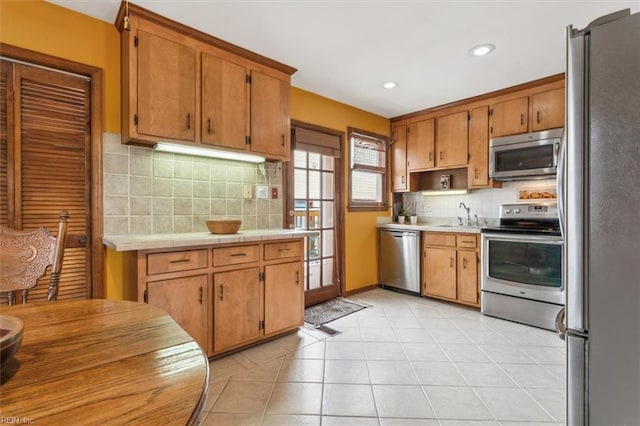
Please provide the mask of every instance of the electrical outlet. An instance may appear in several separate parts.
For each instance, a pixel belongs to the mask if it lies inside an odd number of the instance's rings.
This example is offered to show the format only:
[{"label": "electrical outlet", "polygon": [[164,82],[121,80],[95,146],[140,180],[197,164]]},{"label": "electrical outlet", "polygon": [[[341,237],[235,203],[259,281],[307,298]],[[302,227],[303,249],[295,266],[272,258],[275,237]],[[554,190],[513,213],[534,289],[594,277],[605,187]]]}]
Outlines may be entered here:
[{"label": "electrical outlet", "polygon": [[278,188],[276,187],[272,187],[271,190],[271,198],[274,199],[278,199]]},{"label": "electrical outlet", "polygon": [[243,187],[243,198],[246,199],[252,199],[253,197],[253,190],[252,185],[248,184],[245,184]]}]

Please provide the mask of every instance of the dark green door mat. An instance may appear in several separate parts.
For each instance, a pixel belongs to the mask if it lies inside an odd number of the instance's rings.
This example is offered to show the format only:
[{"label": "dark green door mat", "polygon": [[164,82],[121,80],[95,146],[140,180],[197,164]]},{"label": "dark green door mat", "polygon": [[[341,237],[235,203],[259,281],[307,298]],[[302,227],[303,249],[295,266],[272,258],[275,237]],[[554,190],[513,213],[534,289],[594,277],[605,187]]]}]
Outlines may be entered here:
[{"label": "dark green door mat", "polygon": [[341,299],[332,299],[332,300],[306,308],[304,318],[305,322],[318,326],[335,320],[342,317],[366,308],[366,306],[361,305]]}]

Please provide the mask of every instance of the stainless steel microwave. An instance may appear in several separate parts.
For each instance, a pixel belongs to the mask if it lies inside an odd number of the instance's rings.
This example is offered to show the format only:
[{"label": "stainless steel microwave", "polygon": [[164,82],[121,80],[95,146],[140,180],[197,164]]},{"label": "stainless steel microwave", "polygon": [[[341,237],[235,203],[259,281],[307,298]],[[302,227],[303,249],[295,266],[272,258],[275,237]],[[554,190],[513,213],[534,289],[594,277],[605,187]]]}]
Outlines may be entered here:
[{"label": "stainless steel microwave", "polygon": [[489,176],[493,179],[501,181],[552,178],[556,178],[559,151],[563,132],[562,128],[496,138],[489,140]]}]

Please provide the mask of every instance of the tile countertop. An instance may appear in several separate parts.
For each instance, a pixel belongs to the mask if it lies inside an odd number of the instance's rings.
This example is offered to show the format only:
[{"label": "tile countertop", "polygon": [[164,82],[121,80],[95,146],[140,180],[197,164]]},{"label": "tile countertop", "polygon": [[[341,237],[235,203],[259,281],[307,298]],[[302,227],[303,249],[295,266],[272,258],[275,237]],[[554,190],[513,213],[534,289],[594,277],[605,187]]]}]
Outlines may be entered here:
[{"label": "tile countertop", "polygon": [[473,233],[477,234],[481,233],[482,226],[462,226],[456,225],[423,223],[411,224],[389,223],[378,223],[376,228],[403,230],[411,230],[435,232],[464,233]]},{"label": "tile countertop", "polygon": [[208,232],[192,233],[170,234],[128,235],[103,236],[103,244],[108,247],[117,251],[130,251],[152,249],[177,248],[181,247],[206,246],[220,244],[259,241],[281,239],[293,239],[319,235],[318,231],[308,230],[270,229],[265,229],[261,230],[252,230],[240,231],[235,234],[212,234]]}]

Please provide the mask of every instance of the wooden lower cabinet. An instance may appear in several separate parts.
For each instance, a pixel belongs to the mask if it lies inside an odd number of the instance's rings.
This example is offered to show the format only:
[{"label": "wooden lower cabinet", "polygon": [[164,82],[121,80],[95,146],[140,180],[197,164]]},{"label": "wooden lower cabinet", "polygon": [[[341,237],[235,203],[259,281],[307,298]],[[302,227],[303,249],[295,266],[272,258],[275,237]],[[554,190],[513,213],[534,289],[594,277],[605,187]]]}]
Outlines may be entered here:
[{"label": "wooden lower cabinet", "polygon": [[265,266],[265,312],[264,316],[265,320],[265,334],[269,334],[297,326],[303,321],[304,315],[304,292],[301,291],[303,274],[300,262],[291,262],[281,264]]},{"label": "wooden lower cabinet", "polygon": [[244,269],[217,273],[213,273],[213,312],[214,316],[213,323],[214,327],[213,334],[213,352],[220,352],[256,339],[262,334],[263,304],[263,287],[259,279],[260,269],[256,267]]},{"label": "wooden lower cabinet", "polygon": [[294,330],[303,325],[304,313],[304,288],[302,280],[303,250],[304,246],[302,238],[264,242],[188,247],[177,249],[156,249],[131,252],[125,257],[125,269],[135,285],[125,289],[125,298],[142,301],[163,309],[195,339],[210,357],[219,355],[279,334]]},{"label": "wooden lower cabinet", "polygon": [[424,247],[424,268],[425,272],[424,283],[424,291],[426,295],[434,296],[454,300],[456,299],[456,248]]},{"label": "wooden lower cabinet", "polygon": [[478,237],[474,234],[463,234],[428,232],[423,232],[422,295],[452,301],[463,304],[479,307],[480,303],[479,294],[479,268]]},{"label": "wooden lower cabinet", "polygon": [[207,348],[206,317],[208,309],[208,295],[207,274],[149,282],[146,285],[146,302],[166,311],[203,348]]},{"label": "wooden lower cabinet", "polygon": [[478,271],[477,251],[473,250],[457,250],[457,278],[458,290],[457,297],[459,301],[473,305],[479,305]]}]

